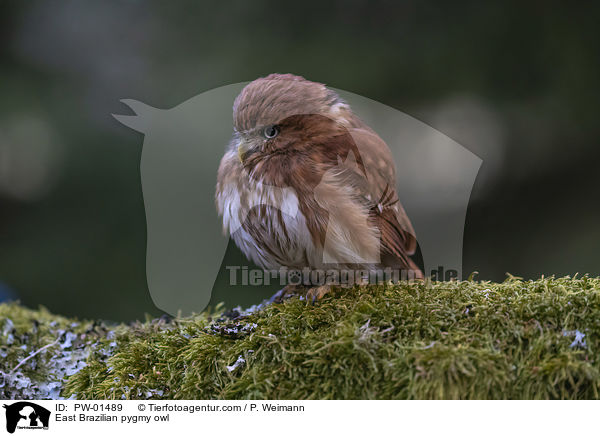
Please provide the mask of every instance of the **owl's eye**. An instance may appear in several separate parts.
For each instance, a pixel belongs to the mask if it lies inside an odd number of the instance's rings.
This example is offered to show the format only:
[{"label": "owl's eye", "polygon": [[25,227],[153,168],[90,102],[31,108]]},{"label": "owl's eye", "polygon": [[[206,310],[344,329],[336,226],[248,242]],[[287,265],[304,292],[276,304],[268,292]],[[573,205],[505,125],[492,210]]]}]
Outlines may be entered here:
[{"label": "owl's eye", "polygon": [[279,128],[277,126],[274,125],[270,126],[264,127],[263,134],[267,139],[271,139],[277,136],[279,132]]}]

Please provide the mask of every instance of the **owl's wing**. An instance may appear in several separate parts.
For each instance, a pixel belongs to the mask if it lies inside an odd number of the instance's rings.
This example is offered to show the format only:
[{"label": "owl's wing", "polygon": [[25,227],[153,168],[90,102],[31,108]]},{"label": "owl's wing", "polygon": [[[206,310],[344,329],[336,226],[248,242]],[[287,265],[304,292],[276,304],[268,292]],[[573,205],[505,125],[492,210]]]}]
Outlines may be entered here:
[{"label": "owl's wing", "polygon": [[400,265],[419,270],[409,256],[415,253],[417,245],[414,229],[406,213],[399,200],[395,185],[395,167],[393,157],[386,143],[375,133],[367,127],[355,127],[348,130],[356,145],[359,155],[356,159],[360,164],[353,166],[353,170],[346,174],[354,189],[357,201],[369,210],[369,217],[372,223],[379,229],[381,241],[382,262],[386,264]]}]

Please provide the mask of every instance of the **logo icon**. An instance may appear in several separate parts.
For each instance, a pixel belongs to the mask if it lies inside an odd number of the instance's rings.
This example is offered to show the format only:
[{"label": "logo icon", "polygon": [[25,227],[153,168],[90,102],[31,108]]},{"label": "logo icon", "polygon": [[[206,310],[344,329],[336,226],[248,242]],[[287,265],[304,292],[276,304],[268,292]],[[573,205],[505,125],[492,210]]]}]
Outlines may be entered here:
[{"label": "logo icon", "polygon": [[[224,149],[232,138],[232,104],[247,82],[225,86],[201,93],[170,109],[159,109],[132,99],[121,100],[133,111],[134,115],[113,115],[119,122],[144,135],[140,166],[147,228],[146,267],[147,283],[153,302],[162,310],[175,316],[202,311],[209,303],[213,286],[222,267],[230,239],[222,234],[222,223],[215,206],[215,187],[217,173]],[[442,133],[401,111],[353,93],[332,88],[368,126],[374,130],[389,147],[396,167],[396,191],[415,231],[423,263],[425,276],[462,278],[463,234],[468,203],[482,160],[472,152]],[[288,186],[260,185],[265,194],[257,201],[249,195],[244,207],[239,210],[232,208],[230,228],[239,229],[242,223],[238,217],[256,206],[274,206],[291,219],[298,215],[298,206]],[[346,218],[335,211],[325,240],[326,248],[335,238],[335,223]],[[355,167],[363,154],[358,149],[352,158],[341,156],[340,167]],[[361,255],[369,263],[378,263],[378,251],[374,247]],[[316,185],[315,201],[327,199],[322,185]],[[365,168],[376,170],[376,162]],[[290,201],[273,201],[269,199],[286,199]],[[324,257],[324,262],[329,263],[332,259]],[[354,140],[359,148],[362,141]]]},{"label": "logo icon", "polygon": [[48,429],[50,416],[51,412],[45,408],[34,403],[25,401],[21,401],[8,405],[4,405],[6,417],[6,428],[9,433],[14,433],[16,429]]}]

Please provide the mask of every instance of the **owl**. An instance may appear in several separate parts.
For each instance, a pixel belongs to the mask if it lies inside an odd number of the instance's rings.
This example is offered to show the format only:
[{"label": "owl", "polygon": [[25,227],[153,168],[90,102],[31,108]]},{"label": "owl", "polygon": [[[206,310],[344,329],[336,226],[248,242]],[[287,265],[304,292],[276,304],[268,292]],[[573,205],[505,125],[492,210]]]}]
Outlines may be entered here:
[{"label": "owl", "polygon": [[[266,270],[324,271],[334,268],[347,271],[374,271],[390,268],[409,272],[408,277],[423,278],[422,273],[410,256],[414,254],[417,246],[414,230],[399,200],[395,186],[395,167],[391,152],[385,142],[355,114],[347,103],[324,85],[290,74],[272,74],[249,83],[235,99],[233,107],[233,136],[219,166],[216,189],[216,207],[223,220],[223,229],[250,260]],[[331,289],[331,285],[301,283],[311,300],[319,299]],[[299,286],[287,285],[278,295],[297,293]]]}]

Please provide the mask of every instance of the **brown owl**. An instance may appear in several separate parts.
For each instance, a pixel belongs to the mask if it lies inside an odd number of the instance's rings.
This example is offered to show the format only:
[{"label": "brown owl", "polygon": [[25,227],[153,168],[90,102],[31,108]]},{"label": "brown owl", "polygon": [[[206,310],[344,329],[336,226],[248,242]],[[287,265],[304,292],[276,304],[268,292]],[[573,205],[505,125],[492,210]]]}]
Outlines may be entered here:
[{"label": "brown owl", "polygon": [[[323,85],[291,74],[272,74],[249,83],[236,98],[233,107],[233,137],[219,167],[215,201],[225,230],[247,257],[262,268],[270,270],[330,270],[334,268],[356,271],[372,271],[389,267],[409,272],[409,277],[422,278],[422,273],[410,257],[416,250],[416,241],[411,223],[399,201],[395,187],[395,168],[391,152],[383,140],[353,113],[349,105],[334,92]],[[310,299],[320,298],[331,288],[327,285],[313,286],[305,282]],[[297,287],[288,285],[280,295],[298,291]]]}]

